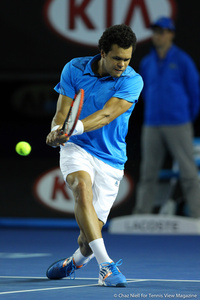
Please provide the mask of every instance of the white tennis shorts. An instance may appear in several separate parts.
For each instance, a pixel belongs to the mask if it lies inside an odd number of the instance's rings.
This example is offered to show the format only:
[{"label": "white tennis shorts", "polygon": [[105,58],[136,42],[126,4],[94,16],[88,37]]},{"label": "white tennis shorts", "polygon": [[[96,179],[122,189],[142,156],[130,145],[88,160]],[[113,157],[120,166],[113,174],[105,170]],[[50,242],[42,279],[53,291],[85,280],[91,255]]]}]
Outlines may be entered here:
[{"label": "white tennis shorts", "polygon": [[64,178],[65,182],[68,174],[78,171],[82,170],[88,172],[90,175],[92,183],[93,197],[93,204],[97,215],[100,220],[105,224],[107,220],[110,210],[117,196],[119,188],[119,185],[125,171],[114,168],[95,157],[90,154],[82,148],[72,143],[68,142],[65,146],[61,146],[60,155],[60,168]]}]

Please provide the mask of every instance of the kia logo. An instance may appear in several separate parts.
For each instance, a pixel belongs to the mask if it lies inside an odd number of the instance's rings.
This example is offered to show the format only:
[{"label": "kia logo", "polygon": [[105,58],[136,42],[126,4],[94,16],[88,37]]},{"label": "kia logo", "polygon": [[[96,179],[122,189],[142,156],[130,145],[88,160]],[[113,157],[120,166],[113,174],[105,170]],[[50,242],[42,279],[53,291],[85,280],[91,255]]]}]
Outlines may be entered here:
[{"label": "kia logo", "polygon": [[[45,206],[58,212],[71,215],[74,214],[74,200],[73,195],[71,191],[67,186],[63,179],[63,177],[59,168],[54,168],[40,175],[36,180],[34,184],[34,194],[36,199]],[[133,190],[133,181],[129,175],[125,174],[120,184],[119,192],[114,204],[114,208],[119,205],[129,198]]]},{"label": "kia logo", "polygon": [[167,16],[175,18],[176,8],[175,0],[160,0],[156,1],[148,0],[47,0],[44,7],[45,19],[52,30],[61,36],[73,42],[88,46],[97,47],[97,43],[105,28],[110,27],[111,25],[124,23],[132,27],[132,28],[136,34],[138,43],[150,38],[151,32],[148,27],[156,19],[161,16]]}]

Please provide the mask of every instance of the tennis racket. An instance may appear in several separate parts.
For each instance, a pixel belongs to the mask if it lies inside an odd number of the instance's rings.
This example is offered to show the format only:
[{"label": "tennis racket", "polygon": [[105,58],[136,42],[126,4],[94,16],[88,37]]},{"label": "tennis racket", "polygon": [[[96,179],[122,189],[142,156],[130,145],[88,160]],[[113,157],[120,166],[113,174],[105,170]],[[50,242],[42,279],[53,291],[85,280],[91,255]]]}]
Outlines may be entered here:
[{"label": "tennis racket", "polygon": [[74,130],[78,120],[79,119],[83,104],[84,96],[84,90],[82,89],[81,88],[75,96],[70,107],[69,111],[62,128],[61,130],[63,130],[66,136],[69,137],[71,136]]}]

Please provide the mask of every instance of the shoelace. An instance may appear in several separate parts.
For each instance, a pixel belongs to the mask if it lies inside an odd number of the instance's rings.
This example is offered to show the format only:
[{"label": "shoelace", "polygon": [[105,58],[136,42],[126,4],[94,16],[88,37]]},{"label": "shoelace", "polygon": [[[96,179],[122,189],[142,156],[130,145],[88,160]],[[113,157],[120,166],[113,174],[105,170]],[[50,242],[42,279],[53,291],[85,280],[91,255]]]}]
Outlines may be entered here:
[{"label": "shoelace", "polygon": [[[76,267],[73,262],[73,257],[72,259],[72,269],[70,273],[69,272],[70,279],[73,279],[74,281],[75,277],[75,273]],[[72,275],[73,275],[73,276],[72,277]]]},{"label": "shoelace", "polygon": [[117,268],[119,266],[123,263],[123,261],[121,258],[118,262],[114,263],[115,262],[111,263],[106,262],[99,265],[103,268],[109,268],[115,276],[116,275],[119,273],[119,272]]}]

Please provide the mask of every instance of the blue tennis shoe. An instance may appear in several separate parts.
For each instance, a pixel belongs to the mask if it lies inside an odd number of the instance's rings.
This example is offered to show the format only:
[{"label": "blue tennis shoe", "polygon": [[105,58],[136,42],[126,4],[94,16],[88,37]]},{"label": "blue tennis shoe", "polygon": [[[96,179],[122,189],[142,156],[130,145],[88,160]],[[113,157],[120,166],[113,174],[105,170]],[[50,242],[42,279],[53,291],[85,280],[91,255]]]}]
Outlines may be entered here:
[{"label": "blue tennis shoe", "polygon": [[100,265],[99,279],[98,284],[102,286],[117,287],[124,287],[128,284],[127,283],[125,276],[119,271],[118,266],[122,264],[122,260],[120,260],[116,263],[113,262],[109,263],[104,263]]},{"label": "blue tennis shoe", "polygon": [[74,275],[73,279],[74,277],[75,279],[75,270],[80,268],[84,266],[85,265],[77,266],[76,266],[74,262],[73,257],[70,257],[66,259],[62,259],[53,263],[47,270],[46,272],[46,276],[50,279],[59,279],[70,276],[70,279],[73,273]]}]

